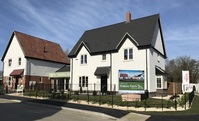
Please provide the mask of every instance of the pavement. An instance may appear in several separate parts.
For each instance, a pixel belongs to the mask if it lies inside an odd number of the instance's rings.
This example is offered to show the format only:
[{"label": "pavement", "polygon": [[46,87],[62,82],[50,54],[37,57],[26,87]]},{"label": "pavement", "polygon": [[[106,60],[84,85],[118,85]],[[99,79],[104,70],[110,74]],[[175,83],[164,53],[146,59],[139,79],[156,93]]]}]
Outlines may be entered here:
[{"label": "pavement", "polygon": [[47,99],[30,98],[21,96],[13,95],[0,95],[0,98],[6,99],[18,102],[25,103],[34,103],[39,104],[46,105],[54,107],[68,110],[72,110],[88,112],[88,113],[93,114],[91,113],[96,114],[102,116],[108,116],[108,117],[118,121],[144,121],[150,118],[150,116],[149,115],[145,115],[141,114],[133,113],[129,111],[122,110],[110,108],[98,107],[97,106],[85,105],[73,103],[71,103],[64,101],[51,100]]}]

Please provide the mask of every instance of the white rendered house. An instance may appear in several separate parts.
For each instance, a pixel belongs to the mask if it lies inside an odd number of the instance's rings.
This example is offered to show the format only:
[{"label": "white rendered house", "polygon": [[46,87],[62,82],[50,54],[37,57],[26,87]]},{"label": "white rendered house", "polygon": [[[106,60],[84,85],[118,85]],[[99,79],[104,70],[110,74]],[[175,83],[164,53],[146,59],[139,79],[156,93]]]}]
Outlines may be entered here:
[{"label": "white rendered house", "polygon": [[161,25],[160,18],[159,14],[131,20],[131,15],[129,11],[126,15],[126,21],[119,23],[95,29],[86,31],[84,33],[69,54],[68,57],[71,58],[71,70],[70,68],[71,73],[70,77],[72,85],[72,90],[79,90],[80,88],[84,90],[93,90],[105,92],[110,91],[115,91],[119,93],[131,93],[142,94],[148,91],[150,95],[156,94],[156,92],[162,92],[167,89],[167,82],[165,78],[165,59],[167,58],[166,53]]},{"label": "white rendered house", "polygon": [[59,44],[52,42],[39,38],[28,35],[20,32],[14,31],[12,34],[5,51],[2,57],[3,67],[3,80],[4,86],[6,86],[9,90],[14,91],[18,88],[19,85],[23,85],[23,89],[27,87],[27,89],[30,85],[37,84],[42,84],[47,85],[49,86],[45,88],[48,88],[50,87],[49,73],[55,72],[56,71],[62,67],[67,64],[69,64],[69,61],[67,57],[61,48]]}]

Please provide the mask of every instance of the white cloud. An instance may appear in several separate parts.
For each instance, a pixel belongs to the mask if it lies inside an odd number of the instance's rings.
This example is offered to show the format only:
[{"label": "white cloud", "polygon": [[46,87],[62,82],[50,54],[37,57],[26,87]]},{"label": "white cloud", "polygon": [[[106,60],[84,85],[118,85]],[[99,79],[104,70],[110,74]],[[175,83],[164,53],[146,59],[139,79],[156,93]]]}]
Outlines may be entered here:
[{"label": "white cloud", "polygon": [[[177,45],[179,42],[183,42],[180,46],[185,46],[187,41],[190,40],[195,43],[199,44],[197,40],[199,39],[198,32],[199,34],[199,26],[198,26],[196,16],[193,16],[196,22],[192,25],[182,25],[186,23],[184,23],[175,16],[185,15],[189,13],[189,9],[187,7],[196,10],[198,8],[196,2],[183,1],[179,0],[165,1],[149,0],[151,1],[139,0],[133,0],[135,1],[127,0],[124,1],[122,0],[117,1],[113,0],[102,0],[98,1],[88,0],[58,0],[60,1],[48,0],[35,1],[29,0],[7,0],[9,4],[6,6],[8,11],[2,18],[8,22],[9,20],[9,25],[6,26],[16,30],[18,30],[31,35],[54,41],[60,44],[64,50],[69,48],[70,50],[81,36],[85,30],[92,29],[125,21],[125,15],[127,11],[131,11],[132,19],[150,15],[160,13],[163,27],[163,32],[166,43],[169,43],[169,46],[165,46],[169,48],[175,49],[172,44]],[[193,12],[188,17],[192,17]],[[12,16],[12,20],[7,17]],[[175,25],[178,23],[183,23],[180,25]]]},{"label": "white cloud", "polygon": [[176,28],[173,27],[166,31],[164,35],[165,35],[165,40],[168,41],[188,41],[186,40],[192,41],[199,42],[198,39],[199,41],[199,25],[187,25],[189,26],[176,27],[175,25]]}]

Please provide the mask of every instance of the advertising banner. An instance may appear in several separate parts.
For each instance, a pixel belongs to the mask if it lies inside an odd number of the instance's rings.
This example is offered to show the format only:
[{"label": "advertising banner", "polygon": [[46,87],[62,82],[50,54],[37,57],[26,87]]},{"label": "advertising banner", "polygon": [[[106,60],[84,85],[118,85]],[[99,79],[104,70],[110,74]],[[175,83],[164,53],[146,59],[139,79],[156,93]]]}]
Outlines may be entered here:
[{"label": "advertising banner", "polygon": [[183,69],[182,74],[182,83],[185,84],[189,84],[190,83],[189,76],[189,71],[184,71]]},{"label": "advertising banner", "polygon": [[119,92],[124,93],[144,93],[144,71],[142,70],[119,70]]},{"label": "advertising banner", "polygon": [[189,75],[189,71],[187,70],[182,70],[182,90],[183,94],[186,92],[190,92],[191,86],[189,85],[190,83]]}]

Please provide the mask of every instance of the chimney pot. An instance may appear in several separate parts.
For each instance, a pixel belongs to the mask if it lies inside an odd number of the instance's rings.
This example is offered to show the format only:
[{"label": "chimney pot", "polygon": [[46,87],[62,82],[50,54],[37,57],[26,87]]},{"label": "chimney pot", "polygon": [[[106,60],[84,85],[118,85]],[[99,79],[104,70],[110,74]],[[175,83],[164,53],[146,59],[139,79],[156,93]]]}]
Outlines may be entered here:
[{"label": "chimney pot", "polygon": [[126,14],[126,23],[129,23],[131,20],[131,14],[129,10]]}]

